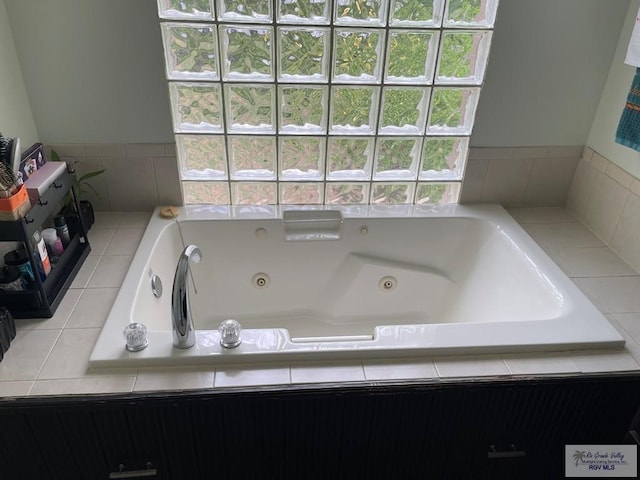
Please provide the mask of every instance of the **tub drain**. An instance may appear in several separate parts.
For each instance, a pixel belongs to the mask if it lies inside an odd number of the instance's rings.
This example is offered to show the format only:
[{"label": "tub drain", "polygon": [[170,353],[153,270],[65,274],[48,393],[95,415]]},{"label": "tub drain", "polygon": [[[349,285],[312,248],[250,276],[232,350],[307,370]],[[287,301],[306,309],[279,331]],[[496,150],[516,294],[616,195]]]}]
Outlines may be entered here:
[{"label": "tub drain", "polygon": [[379,288],[383,291],[389,292],[395,289],[397,285],[397,281],[395,277],[391,276],[384,276],[379,282]]},{"label": "tub drain", "polygon": [[270,276],[265,273],[258,273],[253,276],[251,281],[253,286],[256,288],[261,289],[265,288],[269,285],[270,281]]}]

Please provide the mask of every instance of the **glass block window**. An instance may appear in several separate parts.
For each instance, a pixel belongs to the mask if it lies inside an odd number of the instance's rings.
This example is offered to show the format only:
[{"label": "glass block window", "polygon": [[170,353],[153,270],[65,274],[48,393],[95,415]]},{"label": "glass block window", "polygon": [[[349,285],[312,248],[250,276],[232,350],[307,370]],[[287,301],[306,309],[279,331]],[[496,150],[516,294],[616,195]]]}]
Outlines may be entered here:
[{"label": "glass block window", "polygon": [[193,203],[253,205],[286,204],[392,204],[457,203],[464,172],[477,104],[484,77],[499,0],[157,0],[184,202]]}]

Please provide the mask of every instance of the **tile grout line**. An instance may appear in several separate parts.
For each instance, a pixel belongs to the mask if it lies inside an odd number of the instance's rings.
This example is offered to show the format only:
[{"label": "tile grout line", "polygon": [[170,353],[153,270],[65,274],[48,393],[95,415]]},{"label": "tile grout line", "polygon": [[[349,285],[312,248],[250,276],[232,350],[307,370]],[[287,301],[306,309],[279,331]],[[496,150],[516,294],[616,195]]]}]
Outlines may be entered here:
[{"label": "tile grout line", "polygon": [[[66,328],[69,321],[76,309],[80,301],[84,294],[85,289],[82,289],[82,291],[76,300],[66,319],[61,328],[63,332]],[[79,290],[81,289],[76,289]],[[57,344],[57,339],[56,342]]]},{"label": "tile grout line", "polygon": [[56,338],[48,352],[45,358],[45,359],[40,366],[35,376],[34,380],[34,384],[39,378],[43,370],[47,364],[51,355],[64,331],[64,327],[60,329],[58,334]]},{"label": "tile grout line", "polygon": [[33,390],[35,386],[36,380],[32,380],[34,381],[31,381],[31,384],[27,392],[26,396],[31,396]]},{"label": "tile grout line", "polygon": [[[103,255],[97,255],[98,259],[83,288],[76,289],[82,291],[79,296],[64,323],[60,329],[53,344],[36,374],[31,387],[29,390],[28,395],[30,395],[43,370],[47,364],[53,351],[60,340],[61,337],[66,330],[72,330],[67,328],[67,325],[71,317],[75,311],[81,298],[84,294],[96,270],[102,259]],[[105,249],[107,248],[115,232],[115,228],[114,228],[106,244]],[[120,222],[120,215],[118,215],[118,225]],[[88,243],[91,243],[90,238]]]}]

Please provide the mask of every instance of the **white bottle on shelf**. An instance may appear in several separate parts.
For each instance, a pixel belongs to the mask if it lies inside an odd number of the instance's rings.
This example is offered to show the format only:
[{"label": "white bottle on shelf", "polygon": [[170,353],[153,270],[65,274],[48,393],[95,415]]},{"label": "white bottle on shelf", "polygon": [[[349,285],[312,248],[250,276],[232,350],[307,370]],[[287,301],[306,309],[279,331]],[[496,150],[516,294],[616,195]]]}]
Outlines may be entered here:
[{"label": "white bottle on shelf", "polygon": [[[56,257],[60,257],[64,250],[63,244],[61,240],[58,236],[57,231],[53,228],[45,228],[41,233],[49,252],[51,257]],[[54,260],[50,257],[50,261]]]},{"label": "white bottle on shelf", "polygon": [[33,253],[36,254],[36,259],[40,259],[42,267],[43,272],[45,277],[49,274],[51,270],[51,266],[46,247],[45,243],[39,231],[37,229],[32,236],[34,241],[36,252]]}]

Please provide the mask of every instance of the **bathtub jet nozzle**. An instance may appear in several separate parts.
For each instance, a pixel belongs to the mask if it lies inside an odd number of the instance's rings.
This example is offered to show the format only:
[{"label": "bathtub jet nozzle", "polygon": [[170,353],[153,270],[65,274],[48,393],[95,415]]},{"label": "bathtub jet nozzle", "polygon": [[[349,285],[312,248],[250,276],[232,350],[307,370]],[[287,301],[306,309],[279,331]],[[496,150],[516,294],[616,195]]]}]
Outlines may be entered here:
[{"label": "bathtub jet nozzle", "polygon": [[181,254],[178,261],[174,278],[172,294],[172,320],[173,342],[174,347],[184,349],[192,347],[196,341],[196,333],[191,313],[188,288],[187,277],[189,270],[189,262],[199,263],[202,257],[202,253],[198,247],[194,245],[188,245]]}]

